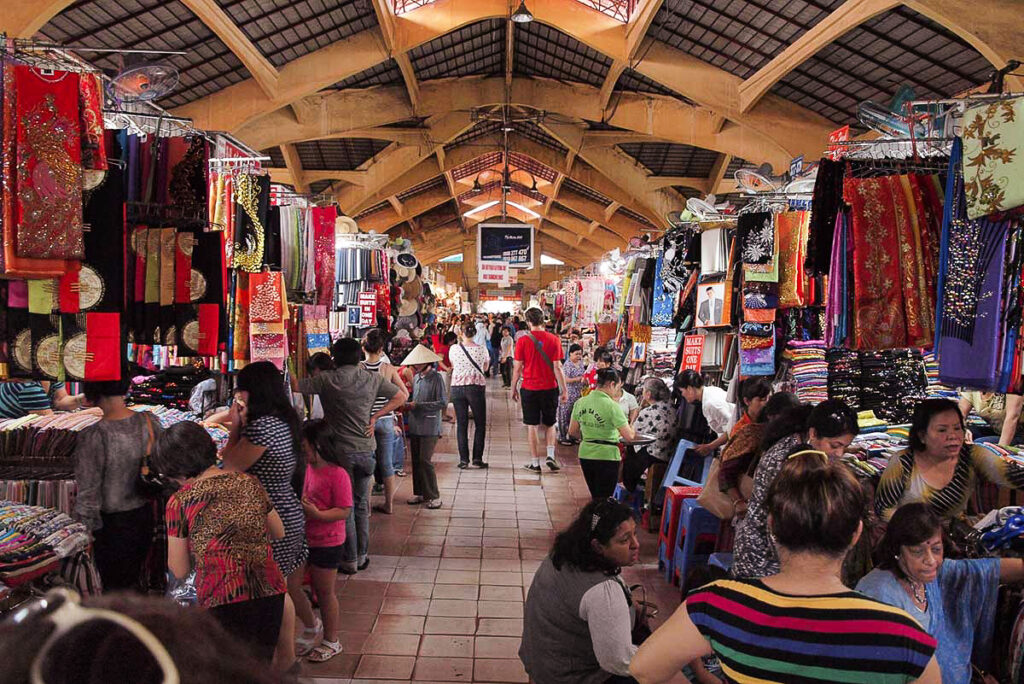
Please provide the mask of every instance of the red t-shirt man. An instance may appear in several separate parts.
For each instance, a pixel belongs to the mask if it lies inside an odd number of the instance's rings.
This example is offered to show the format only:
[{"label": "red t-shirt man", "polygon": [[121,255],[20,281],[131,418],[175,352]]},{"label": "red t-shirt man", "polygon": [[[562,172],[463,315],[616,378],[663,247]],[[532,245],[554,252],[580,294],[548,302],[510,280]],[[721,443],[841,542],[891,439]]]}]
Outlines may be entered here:
[{"label": "red t-shirt man", "polygon": [[[522,389],[534,391],[541,390],[558,389],[557,379],[552,368],[537,349],[534,340],[528,335],[520,338],[516,343],[514,353],[514,360],[523,362],[523,378]],[[545,352],[552,363],[557,363],[563,359],[563,350],[559,337],[545,331],[536,330],[529,333],[535,338],[540,341]]]}]

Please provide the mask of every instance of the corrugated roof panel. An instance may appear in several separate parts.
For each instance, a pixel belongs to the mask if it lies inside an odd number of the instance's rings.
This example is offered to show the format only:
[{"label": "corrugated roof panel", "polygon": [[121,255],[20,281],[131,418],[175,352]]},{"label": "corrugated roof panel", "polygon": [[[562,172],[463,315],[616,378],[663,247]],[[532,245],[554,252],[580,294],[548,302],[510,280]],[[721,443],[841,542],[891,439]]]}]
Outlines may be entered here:
[{"label": "corrugated roof panel", "polygon": [[504,74],[505,60],[506,21],[498,19],[490,19],[465,26],[412,49],[408,54],[418,79],[423,80],[463,76]]},{"label": "corrugated roof panel", "polygon": [[529,76],[537,76],[573,82],[580,82],[600,87],[606,78],[612,62],[611,58],[596,51],[568,35],[550,26],[535,21],[524,24],[516,24],[514,40],[514,73]]},{"label": "corrugated roof panel", "polygon": [[394,59],[389,59],[361,72],[348,77],[329,87],[336,90],[346,89],[365,88],[375,86],[387,86],[404,85],[404,80],[397,63]]},{"label": "corrugated roof panel", "polygon": [[656,176],[668,176],[709,177],[713,167],[719,156],[718,152],[688,145],[669,143],[653,142],[651,143],[624,143],[617,146],[624,152],[632,157]]},{"label": "corrugated roof panel", "polygon": [[390,145],[390,141],[364,138],[349,138],[345,139],[317,140],[296,143],[296,147],[303,169],[308,170],[355,170],[367,161],[378,154]]}]

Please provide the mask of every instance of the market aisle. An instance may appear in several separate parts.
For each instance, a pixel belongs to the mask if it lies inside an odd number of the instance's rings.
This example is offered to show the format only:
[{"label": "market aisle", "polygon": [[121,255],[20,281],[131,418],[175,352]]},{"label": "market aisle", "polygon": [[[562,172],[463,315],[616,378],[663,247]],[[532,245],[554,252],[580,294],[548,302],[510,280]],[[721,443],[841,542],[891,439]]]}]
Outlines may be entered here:
[{"label": "market aisle", "polygon": [[[488,381],[489,421],[486,458],[491,467],[486,470],[459,470],[453,425],[447,424],[435,458],[444,507],[436,511],[404,504],[411,495],[411,477],[402,480],[393,515],[373,514],[371,530],[371,567],[350,579],[338,576],[345,653],[324,664],[304,664],[304,681],[327,684],[367,680],[428,681],[527,682],[527,677],[517,655],[520,641],[525,592],[541,559],[547,554],[556,531],[566,526],[589,497],[574,450],[559,447],[560,472],[535,475],[521,468],[530,458],[519,410],[497,379]],[[678,603],[678,591],[669,588],[657,573],[655,535],[641,533],[643,565],[624,573],[629,583],[644,582],[650,597],[661,606],[663,619]]]}]

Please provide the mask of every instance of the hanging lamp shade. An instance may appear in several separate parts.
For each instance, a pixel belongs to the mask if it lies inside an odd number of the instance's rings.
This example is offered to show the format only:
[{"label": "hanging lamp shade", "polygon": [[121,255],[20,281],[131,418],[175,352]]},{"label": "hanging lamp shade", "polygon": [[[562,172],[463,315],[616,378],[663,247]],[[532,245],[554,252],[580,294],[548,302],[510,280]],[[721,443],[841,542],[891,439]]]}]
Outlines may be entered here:
[{"label": "hanging lamp shade", "polygon": [[483,190],[481,183],[480,185],[479,177],[474,179],[472,190],[473,194],[480,194]]},{"label": "hanging lamp shade", "polygon": [[527,8],[525,4],[525,0],[521,0],[519,7],[516,10],[511,16],[511,20],[516,23],[530,23],[534,18],[531,12]]}]

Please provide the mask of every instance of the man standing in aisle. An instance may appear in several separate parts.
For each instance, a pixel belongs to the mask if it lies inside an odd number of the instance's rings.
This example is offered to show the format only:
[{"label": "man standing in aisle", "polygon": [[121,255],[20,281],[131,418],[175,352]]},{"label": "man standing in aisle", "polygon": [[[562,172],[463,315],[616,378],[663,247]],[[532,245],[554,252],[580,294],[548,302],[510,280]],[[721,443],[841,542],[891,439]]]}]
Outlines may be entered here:
[{"label": "man standing in aisle", "polygon": [[[530,442],[531,462],[523,467],[533,472],[540,472],[540,454],[546,450],[546,464],[551,471],[558,471],[560,467],[555,459],[555,446],[548,443],[548,432],[556,424],[558,402],[567,400],[566,386],[560,362],[563,357],[561,344],[558,337],[544,330],[544,315],[541,309],[532,306],[524,313],[531,330],[516,342],[511,383],[513,401],[521,401],[524,423],[528,428]],[[519,389],[520,378],[523,385]]]}]

